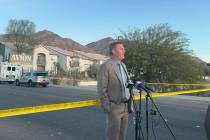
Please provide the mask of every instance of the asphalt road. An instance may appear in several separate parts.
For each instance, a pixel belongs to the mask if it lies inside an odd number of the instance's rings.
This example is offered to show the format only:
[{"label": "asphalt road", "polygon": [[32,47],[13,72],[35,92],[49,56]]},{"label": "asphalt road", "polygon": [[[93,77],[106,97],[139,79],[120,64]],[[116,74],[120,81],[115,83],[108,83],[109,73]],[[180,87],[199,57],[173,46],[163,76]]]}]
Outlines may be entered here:
[{"label": "asphalt road", "polygon": [[[65,110],[41,113],[4,118],[0,118],[0,140],[73,140],[105,140],[105,115],[98,106],[94,107],[89,107]],[[165,119],[171,127],[178,140],[207,140],[203,125],[205,115],[208,104],[208,99],[206,100],[194,97],[188,97],[177,96],[173,97],[164,97],[155,99],[156,104],[158,105],[160,110],[164,115]],[[97,96],[95,88],[77,88],[69,87],[71,88],[50,87],[46,88],[32,87],[17,87],[13,85],[4,84],[0,84],[0,109],[3,109],[29,106],[50,104],[84,100],[89,99],[96,99]],[[157,140],[173,140],[169,133],[159,115],[157,115],[153,117],[153,125],[156,137]],[[127,140],[134,140],[134,132],[133,115],[130,115],[128,134]],[[152,134],[151,123],[150,124],[150,140],[154,140],[154,135]],[[143,119],[142,129],[145,130],[145,117]],[[152,121],[150,116],[149,120]]]}]

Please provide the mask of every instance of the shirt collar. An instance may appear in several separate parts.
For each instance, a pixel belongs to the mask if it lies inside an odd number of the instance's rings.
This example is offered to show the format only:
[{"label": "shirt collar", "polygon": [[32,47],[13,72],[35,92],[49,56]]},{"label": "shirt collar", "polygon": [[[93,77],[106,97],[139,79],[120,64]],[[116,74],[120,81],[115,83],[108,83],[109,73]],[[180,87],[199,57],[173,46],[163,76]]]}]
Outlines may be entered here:
[{"label": "shirt collar", "polygon": [[121,61],[112,56],[112,60],[116,63],[114,64],[121,64]]}]

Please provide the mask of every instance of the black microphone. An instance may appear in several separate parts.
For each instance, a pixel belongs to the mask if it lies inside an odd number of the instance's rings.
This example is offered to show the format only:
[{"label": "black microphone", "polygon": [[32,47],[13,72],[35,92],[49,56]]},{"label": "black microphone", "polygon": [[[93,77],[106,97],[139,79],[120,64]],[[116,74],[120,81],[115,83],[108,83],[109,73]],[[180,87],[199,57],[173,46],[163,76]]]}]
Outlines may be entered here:
[{"label": "black microphone", "polygon": [[127,88],[128,88],[132,87],[133,89],[134,85],[133,81],[129,80],[127,84]]},{"label": "black microphone", "polygon": [[133,94],[133,90],[134,84],[131,80],[129,80],[126,87],[129,89],[130,94]]}]

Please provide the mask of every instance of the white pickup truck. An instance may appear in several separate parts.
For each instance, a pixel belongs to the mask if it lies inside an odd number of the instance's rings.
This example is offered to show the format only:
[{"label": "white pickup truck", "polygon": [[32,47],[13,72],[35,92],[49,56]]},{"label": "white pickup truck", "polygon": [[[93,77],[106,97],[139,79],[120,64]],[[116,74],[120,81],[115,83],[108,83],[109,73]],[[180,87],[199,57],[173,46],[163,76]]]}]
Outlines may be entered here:
[{"label": "white pickup truck", "polygon": [[22,68],[20,64],[5,62],[0,62],[0,83],[3,82],[7,82],[11,84],[14,83],[17,78],[21,76],[22,70]]}]

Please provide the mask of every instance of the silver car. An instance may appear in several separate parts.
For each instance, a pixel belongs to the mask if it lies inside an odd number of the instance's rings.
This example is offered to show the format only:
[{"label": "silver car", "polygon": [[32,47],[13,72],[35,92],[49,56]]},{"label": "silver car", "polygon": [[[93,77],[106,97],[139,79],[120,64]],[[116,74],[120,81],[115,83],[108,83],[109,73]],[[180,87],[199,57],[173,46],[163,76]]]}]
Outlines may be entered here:
[{"label": "silver car", "polygon": [[20,86],[20,84],[24,84],[30,86],[38,85],[42,85],[43,87],[47,87],[47,86],[49,83],[48,72],[36,72],[32,71],[34,72],[29,72],[23,73],[23,75],[17,79],[16,80],[16,86]]}]

